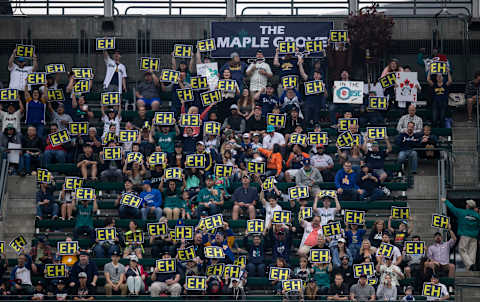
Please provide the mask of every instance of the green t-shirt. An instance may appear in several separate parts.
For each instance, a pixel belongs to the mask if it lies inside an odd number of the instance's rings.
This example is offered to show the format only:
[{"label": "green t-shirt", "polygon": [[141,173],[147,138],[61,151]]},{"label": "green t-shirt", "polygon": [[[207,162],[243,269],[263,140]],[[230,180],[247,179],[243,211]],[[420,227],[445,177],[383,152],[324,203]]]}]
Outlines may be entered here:
[{"label": "green t-shirt", "polygon": [[176,133],[172,131],[165,134],[161,132],[155,134],[155,139],[157,143],[161,148],[163,152],[169,153],[173,153],[174,152],[174,148]]},{"label": "green t-shirt", "polygon": [[75,223],[75,228],[86,226],[92,227],[93,229],[93,216],[92,218],[93,210],[93,206],[90,202],[87,206],[85,206],[81,203],[77,205],[76,225]]},{"label": "green t-shirt", "polygon": [[188,190],[192,188],[195,188],[200,186],[200,180],[197,176],[193,175],[190,177],[186,178],[186,185],[185,189]]},{"label": "green t-shirt", "polygon": [[330,280],[329,275],[327,271],[327,268],[322,269],[316,266],[314,268],[313,266],[314,274],[313,276],[318,286],[321,286],[329,288],[330,286]]},{"label": "green t-shirt", "polygon": [[219,202],[221,199],[221,191],[217,189],[212,189],[217,191],[217,196],[214,196],[207,188],[202,188],[198,194],[197,199],[197,201],[200,203],[206,203],[210,201],[210,200],[214,200],[215,202]]}]

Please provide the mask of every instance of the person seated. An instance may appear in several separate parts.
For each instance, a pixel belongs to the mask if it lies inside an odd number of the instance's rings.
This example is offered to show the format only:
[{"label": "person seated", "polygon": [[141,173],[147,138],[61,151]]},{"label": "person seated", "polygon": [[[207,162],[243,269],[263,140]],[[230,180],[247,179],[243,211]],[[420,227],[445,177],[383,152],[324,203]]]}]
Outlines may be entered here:
[{"label": "person seated", "polygon": [[399,120],[396,128],[399,134],[407,132],[409,123],[413,123],[414,125],[413,133],[419,133],[422,131],[423,127],[423,122],[422,118],[416,115],[416,109],[415,105],[411,104],[408,108],[408,114],[402,116]]},{"label": "person seated", "polygon": [[295,176],[295,179],[297,186],[307,186],[309,190],[310,195],[317,195],[320,191],[319,184],[323,182],[322,176],[320,172],[316,169],[312,168],[311,161],[308,157],[302,160],[303,166],[298,171]]},{"label": "person seated", "polygon": [[352,170],[352,164],[350,161],[346,161],[343,165],[343,169],[340,169],[337,173],[335,177],[335,184],[337,191],[337,195],[340,200],[358,200],[358,194],[362,193],[356,182],[357,180],[357,173]]},{"label": "person seated", "polygon": [[362,146],[362,149],[365,154],[365,162],[369,169],[378,175],[380,183],[384,182],[388,176],[384,168],[385,160],[388,155],[392,150],[392,146],[387,135],[384,139],[386,146],[386,150],[381,150],[378,141],[374,140],[371,144],[371,148],[369,151],[366,140]]},{"label": "person seated", "polygon": [[[426,124],[423,128],[423,131],[419,145],[420,148],[431,149],[435,148],[437,147],[438,139],[436,135],[432,134],[431,126],[427,125]],[[420,152],[420,157],[429,159],[438,158],[439,156],[439,151],[433,151],[435,150],[430,151],[426,150]]]},{"label": "person seated", "polygon": [[243,210],[248,210],[249,215],[249,219],[255,219],[256,213],[255,208],[256,202],[258,199],[258,193],[256,187],[250,187],[250,177],[246,174],[242,176],[242,186],[236,189],[232,196],[232,200],[234,203],[232,214],[232,220],[238,220],[239,216]]},{"label": "person seated", "polygon": [[135,93],[137,100],[137,106],[140,107],[150,106],[153,111],[158,111],[160,107],[160,96],[159,91],[165,90],[164,82],[160,82],[158,78],[152,70],[148,70],[144,73],[144,77],[143,81],[137,84]]},{"label": "person seated", "polygon": [[[151,279],[153,282],[150,287],[150,291],[151,297],[159,297],[161,293],[165,292],[169,293],[173,297],[179,297],[181,293],[182,287],[179,282],[180,282],[180,271],[177,265],[175,272],[164,273],[160,272],[156,266],[151,276]],[[165,252],[160,259],[172,259],[171,255],[167,252]]]},{"label": "person seated", "polygon": [[161,207],[162,205],[162,195],[159,190],[151,187],[151,181],[146,179],[143,183],[143,191],[139,194],[142,199],[141,210],[142,220],[147,220],[149,213],[154,213],[157,221],[162,217],[163,212]]},{"label": "person seated", "polygon": [[83,154],[80,154],[77,160],[77,162],[76,167],[80,169],[83,179],[87,179],[89,173],[91,176],[91,180],[93,181],[97,180],[97,165],[99,160],[98,155],[93,152],[93,150],[92,146],[87,144],[83,146]]},{"label": "person seated", "polygon": [[319,170],[322,176],[323,180],[329,182],[334,180],[335,175],[333,170],[334,164],[333,160],[331,156],[325,153],[325,146],[322,144],[314,145],[310,152],[310,157],[312,164],[315,169]]},{"label": "person seated", "polygon": [[418,146],[421,140],[421,133],[414,133],[415,125],[413,122],[409,122],[407,126],[407,130],[399,134],[396,139],[396,143],[400,150],[398,155],[397,164],[401,164],[408,160],[410,169],[413,175],[417,173],[418,161],[417,151],[412,150]]},{"label": "person seated", "polygon": [[54,188],[45,183],[41,183],[40,186],[39,191],[37,191],[36,199],[37,203],[37,214],[36,219],[40,220],[49,218],[56,219],[58,218],[59,208],[58,204],[54,200],[52,193],[53,193]]},{"label": "person seated", "polygon": [[127,293],[127,285],[125,284],[126,276],[125,277],[126,270],[125,266],[119,262],[121,253],[115,249],[111,255],[111,262],[105,264],[104,268],[105,282],[106,280],[105,286],[105,290],[106,296],[112,296],[113,293],[119,293],[124,297]]},{"label": "person seated", "polygon": [[137,262],[139,262],[138,257],[134,255],[129,255],[129,263],[126,267],[126,272],[125,274],[127,279],[126,280],[128,291],[130,295],[138,296],[145,291],[145,281],[148,274],[144,270],[143,266]]},{"label": "person seated", "polygon": [[385,193],[383,191],[380,187],[380,178],[375,172],[371,171],[368,165],[363,165],[360,172],[357,176],[357,184],[360,189],[360,199],[368,202],[375,201],[384,197]]}]

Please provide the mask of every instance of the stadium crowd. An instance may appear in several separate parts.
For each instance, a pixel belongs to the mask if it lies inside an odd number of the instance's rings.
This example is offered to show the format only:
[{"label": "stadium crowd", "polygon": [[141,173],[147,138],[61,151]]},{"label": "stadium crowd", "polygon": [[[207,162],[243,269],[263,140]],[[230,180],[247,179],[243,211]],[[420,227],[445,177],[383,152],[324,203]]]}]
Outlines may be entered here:
[{"label": "stadium crowd", "polygon": [[[448,224],[448,234],[437,232],[424,254],[406,254],[405,241],[424,241],[413,233],[413,218],[377,220],[369,230],[364,225],[348,224],[335,236],[325,236],[321,227],[338,221],[344,223],[341,201],[357,201],[365,204],[388,198],[391,193],[384,184],[395,176],[385,168],[385,160],[391,155],[405,172],[418,173],[419,157],[431,159],[438,155],[433,151],[418,151],[417,148],[435,148],[439,138],[432,134],[432,126],[444,128],[452,73],[431,75],[427,66],[433,59],[421,56],[420,62],[425,64],[431,92],[422,91],[434,113],[431,124],[416,114],[416,104],[395,103],[394,87],[384,89],[377,83],[366,84],[364,105],[333,104],[334,81],[351,81],[352,51],[348,43],[329,43],[324,58],[316,59],[298,53],[282,55],[277,51],[271,65],[264,57],[262,49],[257,50],[256,57],[245,63],[235,51],[219,70],[218,79],[234,79],[236,90],[223,93],[221,102],[203,106],[199,91],[194,91],[194,99],[188,102],[180,99],[177,90],[190,88],[191,79],[196,76],[195,65],[213,62],[213,58],[197,52],[191,59],[177,62],[173,54],[170,69],[179,71],[178,83],[162,82],[157,71],[148,70],[136,86],[136,114],[126,121],[121,115],[126,105],[101,106],[101,120],[96,119],[85,95],[73,93],[73,87],[78,80],[70,72],[65,86],[60,73],[48,74],[46,85],[29,87],[26,83],[27,74],[38,71],[38,58],[34,55],[32,65],[13,51],[8,63],[10,87],[19,91],[19,99],[12,102],[2,102],[0,149],[23,148],[17,165],[13,163],[11,174],[30,175],[55,163],[74,163],[84,181],[119,182],[124,184],[124,192],[107,192],[116,195],[117,216],[104,218],[105,228],[116,228],[115,236],[106,240],[100,240],[93,223],[99,208],[97,198],[79,200],[74,191],[63,187],[58,193],[53,177],[49,183],[39,183],[37,195],[37,220],[75,220],[73,232],[65,237],[65,242],[89,239],[89,248],[80,248],[72,255],[60,255],[44,235],[38,235],[32,248],[19,254],[17,263],[0,285],[0,299],[14,299],[20,296],[31,296],[31,300],[94,300],[97,292],[107,295],[126,295],[227,297],[233,300],[245,300],[250,291],[246,276],[269,278],[271,268],[290,268],[290,279],[302,279],[302,289],[289,291],[282,287],[282,281],[270,280],[270,293],[283,296],[285,300],[319,300],[322,296],[329,300],[394,300],[413,301],[415,295],[421,295],[424,282],[442,286],[440,296],[429,300],[448,300],[452,291],[439,281],[441,277],[454,277],[455,265],[450,262],[450,253],[459,236],[459,251],[467,269],[476,269],[475,259],[480,218],[475,200],[466,201],[466,209],[456,208],[446,200],[447,207],[460,219],[457,236]],[[343,118],[357,118],[357,122],[347,124],[348,132],[359,137],[355,143],[327,152],[328,144],[291,143],[293,134],[319,133],[326,122],[335,130]],[[167,223],[173,219],[179,227],[188,219],[203,219],[223,214],[223,223],[212,231],[200,225],[195,227],[192,239],[176,238],[170,232],[160,235],[150,235],[137,221]],[[397,122],[397,138],[369,139],[359,129],[369,126],[387,126],[385,111],[369,109],[368,99],[373,96],[388,96],[389,106],[407,110]],[[115,50],[112,55],[104,51],[106,72],[102,91],[127,93],[127,71],[119,51]],[[221,122],[220,134],[205,134],[202,126],[155,125],[155,111],[173,111],[177,122],[183,114],[198,114],[203,122]],[[53,146],[49,135],[67,129],[72,122],[89,122],[88,134],[76,137],[63,144]],[[265,223],[259,232],[236,234],[227,221],[259,219]],[[278,184],[292,181],[298,187],[308,187],[309,198],[293,199]],[[161,260],[175,259],[175,270],[164,273],[156,266],[142,265],[142,260],[150,258]],[[63,264],[67,265],[67,277],[43,278],[47,264]],[[393,58],[380,76],[414,69]],[[480,81],[478,72],[467,86],[468,117],[471,121],[471,102]],[[206,276],[205,290],[191,290],[184,281],[191,276]],[[300,87],[307,81],[322,81],[324,89],[317,93],[306,95]],[[189,154],[204,154],[204,168],[190,168],[185,166]],[[212,268],[222,264],[239,266],[241,270],[233,275],[212,273]],[[104,147],[119,147],[123,149],[122,159],[106,160]],[[63,102],[48,102],[48,89],[62,89],[66,97]],[[137,141],[120,143],[118,136],[124,130],[138,130]],[[353,266],[372,263],[375,273],[354,276]],[[269,113],[286,115],[283,127],[266,124]],[[312,262],[310,250],[329,250],[328,261]],[[299,79],[296,87],[285,88],[277,82],[283,77],[292,75]],[[265,173],[247,173],[247,166],[251,163],[265,163]],[[138,207],[123,204],[122,199],[128,194],[141,197]],[[218,163],[233,167],[230,176],[215,175]],[[180,179],[165,178],[167,168],[183,168]],[[158,164],[150,164],[148,157],[155,152],[164,152],[164,160]],[[274,212],[291,211],[291,217],[282,223],[276,222]],[[206,256],[206,247],[218,247],[223,257]],[[166,110],[160,95],[171,92],[172,105]],[[183,261],[177,252],[194,249],[194,256]],[[125,230],[115,226],[117,218],[131,220]],[[335,182],[335,191],[321,190],[322,182]],[[0,266],[0,276],[5,276],[8,263],[4,254]],[[103,267],[97,267],[95,258],[111,258]],[[139,152],[143,157],[128,161],[127,153]],[[382,243],[393,248],[387,257],[381,251]],[[445,56],[434,53],[435,60],[448,62]],[[232,191],[229,185],[241,181],[241,186]],[[223,208],[226,201],[233,201],[232,209]],[[130,240],[137,233],[142,233],[142,240]],[[293,244],[295,238],[302,238],[298,247]],[[313,211],[309,216],[304,212],[310,205]],[[98,286],[99,278],[106,280]]]}]

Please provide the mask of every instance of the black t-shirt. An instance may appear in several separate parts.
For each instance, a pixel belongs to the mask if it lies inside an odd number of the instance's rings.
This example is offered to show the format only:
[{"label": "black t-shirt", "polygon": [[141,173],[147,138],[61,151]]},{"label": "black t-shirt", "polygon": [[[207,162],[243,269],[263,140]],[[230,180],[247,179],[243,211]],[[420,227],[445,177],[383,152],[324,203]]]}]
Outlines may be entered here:
[{"label": "black t-shirt", "polygon": [[78,285],[77,285],[72,292],[72,294],[78,296],[82,298],[87,298],[94,297],[96,293],[96,289],[88,284],[86,287],[82,288]]},{"label": "black t-shirt", "polygon": [[266,129],[266,121],[264,117],[262,117],[258,120],[256,119],[254,115],[252,115],[246,122],[247,127],[247,131],[262,131]]},{"label": "black t-shirt", "polygon": [[370,169],[383,169],[384,167],[384,161],[387,156],[388,155],[386,151],[381,150],[377,152],[368,151],[365,157],[367,165]]},{"label": "black t-shirt", "polygon": [[351,285],[354,283],[354,277],[353,270],[352,266],[347,266],[349,267],[345,268],[342,266],[335,268],[332,274],[330,275],[334,276],[339,273],[342,274],[344,280],[344,284],[349,287]]},{"label": "black t-shirt", "polygon": [[272,112],[274,107],[279,104],[278,98],[276,96],[272,95],[265,94],[261,94],[256,102],[256,104],[262,107],[262,116],[264,116],[265,117],[267,113],[271,113]]},{"label": "black t-shirt", "polygon": [[349,290],[345,283],[342,283],[339,288],[335,283],[332,283],[329,289],[328,295],[335,295],[344,296],[349,295]]},{"label": "black t-shirt", "polygon": [[151,179],[152,185],[151,183],[152,188],[158,188],[158,187],[160,183],[164,173],[163,174],[163,169],[159,172],[160,171],[152,170],[151,173]]},{"label": "black t-shirt", "polygon": [[61,290],[57,287],[54,292],[54,295],[58,301],[59,297],[62,300],[68,300],[68,298],[69,294],[67,289],[65,285],[65,288]]}]

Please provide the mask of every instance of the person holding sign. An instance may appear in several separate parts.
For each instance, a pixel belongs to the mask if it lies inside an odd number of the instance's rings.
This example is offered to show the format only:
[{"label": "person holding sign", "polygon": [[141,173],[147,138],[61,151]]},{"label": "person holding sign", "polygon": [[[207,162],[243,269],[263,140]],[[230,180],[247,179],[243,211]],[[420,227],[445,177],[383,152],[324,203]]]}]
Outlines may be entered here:
[{"label": "person holding sign", "polygon": [[358,194],[362,193],[356,182],[357,180],[357,173],[352,170],[352,164],[350,161],[346,161],[343,165],[343,169],[338,170],[335,177],[335,184],[337,191],[337,196],[342,200],[357,200]]},{"label": "person holding sign", "polygon": [[241,59],[238,53],[233,51],[230,55],[231,60],[227,61],[220,69],[219,73],[223,75],[225,70],[229,70],[232,79],[235,80],[238,86],[240,91],[243,90],[243,86],[245,74],[246,69],[247,70],[248,66],[245,62],[241,61]]},{"label": "person holding sign", "polygon": [[149,106],[153,111],[158,111],[160,107],[160,91],[165,91],[165,87],[163,82],[160,82],[158,78],[152,70],[147,70],[144,75],[144,80],[138,84],[137,84],[135,92],[137,100],[137,108]]},{"label": "person holding sign", "polygon": [[17,47],[12,52],[11,56],[9,57],[8,64],[8,69],[10,72],[10,77],[9,88],[16,89],[20,91],[24,91],[28,74],[35,72],[38,68],[38,58],[34,51],[31,57],[33,57],[32,66],[27,66],[26,63],[27,63],[26,58],[21,56],[17,56]]},{"label": "person holding sign", "polygon": [[31,280],[32,273],[37,273],[37,266],[33,262],[31,257],[27,254],[21,253],[17,259],[17,264],[12,270],[10,274],[10,279],[15,281],[10,288],[11,295],[32,295],[34,291]]},{"label": "person holding sign", "polygon": [[333,42],[329,39],[326,51],[327,53],[328,69],[328,73],[332,83],[336,80],[341,79],[341,74],[345,71],[349,72],[352,68],[352,56],[353,52],[350,46],[350,41],[347,36],[347,42]]},{"label": "person holding sign", "polygon": [[465,209],[457,208],[449,201],[442,197],[442,201],[445,202],[446,206],[457,219],[458,227],[457,232],[460,237],[458,249],[467,270],[473,270],[476,262],[477,248],[477,240],[480,229],[480,215],[475,210],[477,206],[475,201],[471,199],[467,200]]},{"label": "person holding sign", "polygon": [[305,82],[309,81],[313,81],[314,84],[312,86],[316,89],[318,87],[322,87],[314,91],[314,93],[310,93],[305,95],[304,105],[305,115],[305,121],[311,125],[313,125],[318,122],[321,115],[321,110],[325,108],[326,104],[326,98],[328,97],[328,93],[326,89],[322,80],[322,74],[320,70],[313,70],[313,77],[309,78],[304,70],[303,63],[303,57],[299,61],[299,66],[300,74]]},{"label": "person holding sign", "polygon": [[2,106],[2,105],[0,101],[0,119],[2,126],[1,131],[3,132],[6,128],[8,124],[13,124],[14,128],[16,129],[17,133],[20,133],[21,129],[21,119],[25,111],[25,109],[23,103],[20,99],[17,99],[18,104],[20,109],[16,110],[15,103],[11,102],[7,104],[5,104],[7,107],[7,111],[2,111],[5,107]]},{"label": "person holding sign", "polygon": [[126,84],[127,73],[125,65],[120,62],[121,54],[119,50],[114,50],[113,61],[111,58],[107,50],[103,51],[106,68],[106,73],[105,78],[103,83],[103,87],[105,91],[122,93],[127,91],[127,82]]},{"label": "person holding sign", "polygon": [[26,117],[25,124],[33,126],[37,129],[37,135],[43,139],[44,133],[45,121],[46,105],[47,101],[45,95],[41,95],[38,87],[32,87],[31,95],[27,85],[25,85],[25,89],[26,113]]},{"label": "person holding sign", "polygon": [[[234,91],[228,91],[222,90],[222,101],[218,103],[217,111],[221,121],[223,121],[223,118],[227,116],[229,109],[231,105],[235,104],[235,100],[242,90],[242,96],[238,103],[239,106],[245,104],[247,105],[246,110],[248,111],[250,103],[252,100],[250,93],[248,89],[244,89],[240,90],[239,87],[243,86],[243,82],[235,81],[235,87]],[[232,78],[233,74],[232,75],[232,70],[227,68],[228,69],[221,70],[221,75],[220,80],[236,80]],[[218,82],[216,88],[216,89],[220,89],[219,88]],[[242,98],[247,100],[246,102],[242,101]]]},{"label": "person holding sign", "polygon": [[431,296],[427,296],[427,301],[446,301],[450,299],[450,296],[447,287],[443,284],[439,282],[439,278],[437,274],[433,274],[430,281],[432,285],[439,286],[440,288],[440,294],[436,297]]},{"label": "person holding sign", "polygon": [[442,73],[435,74],[435,81],[432,81],[431,76],[431,71],[428,72],[427,79],[428,84],[432,87],[432,103],[433,127],[443,128],[445,125],[445,115],[448,108],[448,103],[449,87],[452,83],[452,77],[449,69],[447,68],[448,72],[447,75],[448,79],[445,83]]},{"label": "person holding sign", "polygon": [[[66,161],[67,151],[63,144],[60,144],[54,147],[51,140],[48,136],[46,139],[46,145],[45,150],[43,154],[43,163],[45,167],[52,163],[54,159],[57,163],[63,163]],[[50,135],[58,132],[58,128],[56,124],[51,124],[50,127]],[[38,132],[38,127],[37,130]]]},{"label": "person holding sign", "polygon": [[[165,273],[160,271],[158,266],[156,266],[151,276],[151,279],[153,282],[150,287],[150,291],[151,297],[159,297],[162,292],[168,292],[173,297],[179,297],[181,293],[182,287],[179,283],[181,275],[179,273],[177,268],[173,271]],[[170,254],[165,252],[162,257],[163,260],[168,260],[172,258]],[[177,259],[173,259],[175,261]]]},{"label": "person holding sign", "polygon": [[109,111],[105,111],[105,106],[102,105],[101,108],[102,115],[102,119],[101,119],[104,124],[104,128],[102,136],[102,139],[106,136],[108,132],[112,132],[111,129],[113,125],[115,127],[113,131],[113,132],[117,138],[118,136],[121,128],[121,124],[120,124],[122,120],[121,113],[121,105],[116,106],[117,109],[111,108],[107,110]]},{"label": "person holding sign", "polygon": [[317,195],[320,191],[319,184],[323,182],[322,176],[320,172],[312,167],[310,158],[304,158],[302,162],[303,163],[303,167],[299,169],[295,176],[295,181],[297,186],[307,186],[311,195]]}]

